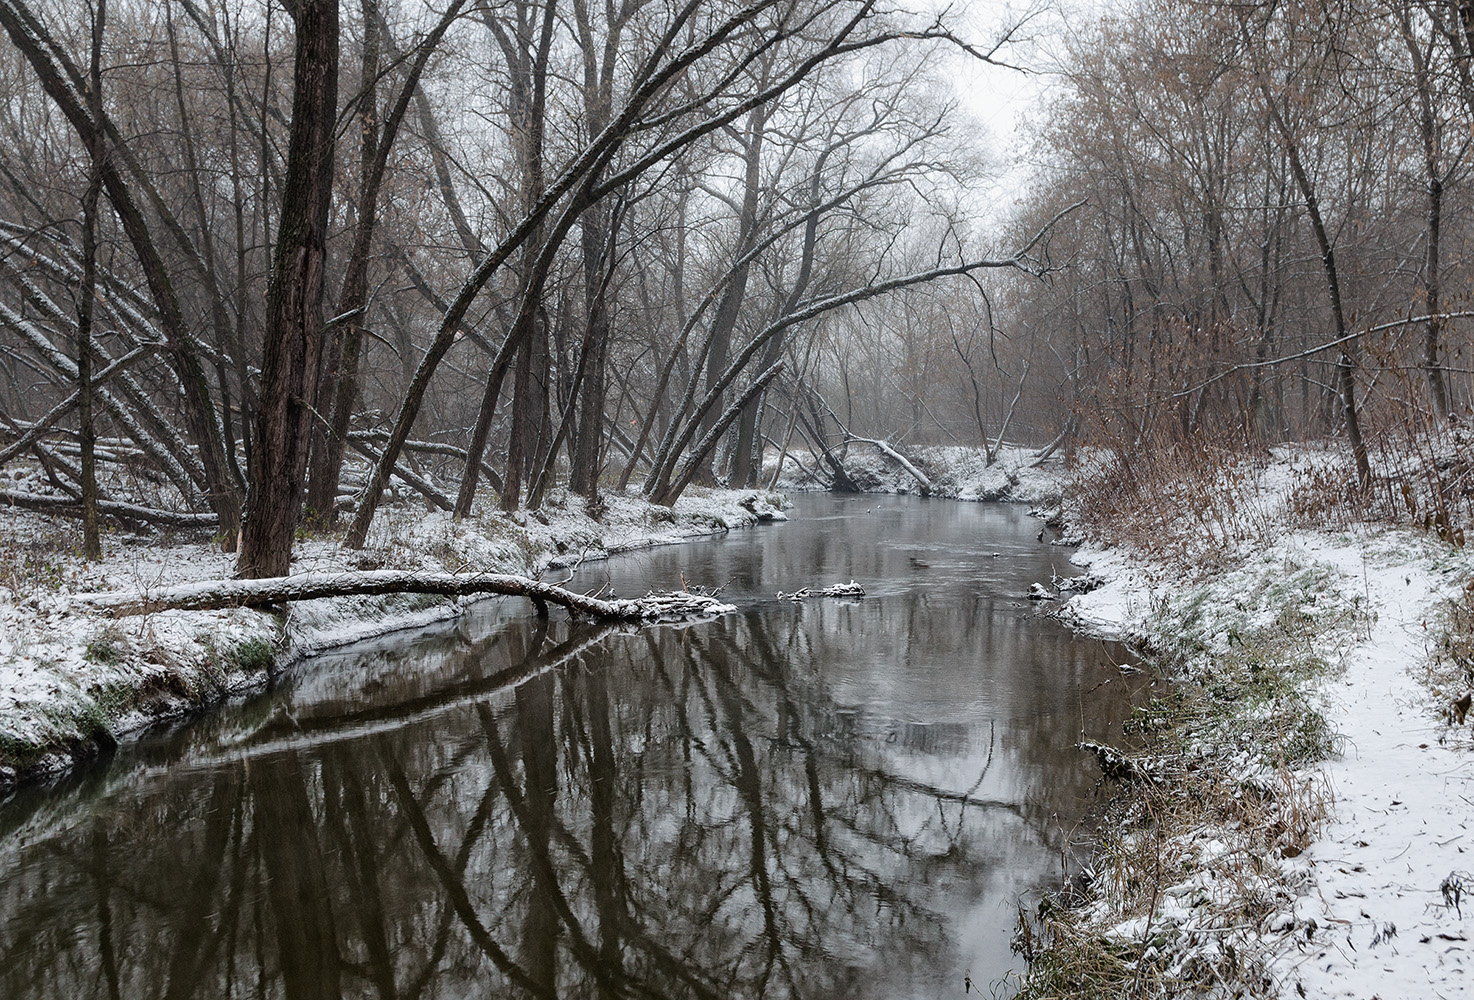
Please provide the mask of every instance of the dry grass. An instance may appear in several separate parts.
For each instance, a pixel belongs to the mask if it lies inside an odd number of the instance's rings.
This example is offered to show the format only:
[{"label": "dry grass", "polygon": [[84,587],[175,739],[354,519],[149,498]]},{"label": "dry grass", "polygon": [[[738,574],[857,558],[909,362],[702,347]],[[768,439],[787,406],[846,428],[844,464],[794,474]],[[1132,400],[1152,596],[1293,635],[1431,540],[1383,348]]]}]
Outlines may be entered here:
[{"label": "dry grass", "polygon": [[1221,568],[1238,564],[1244,553],[1288,530],[1344,531],[1367,525],[1413,527],[1459,548],[1474,534],[1474,429],[1458,425],[1429,431],[1400,428],[1379,438],[1372,453],[1373,480],[1365,490],[1359,484],[1349,455],[1341,442],[1296,446],[1289,459],[1289,481],[1265,478],[1283,475],[1284,462],[1272,463],[1266,450],[1160,432],[1151,439],[1101,449],[1100,458],[1078,474],[1068,490],[1069,520],[1096,542],[1133,548],[1184,568]]},{"label": "dry grass", "polygon": [[1474,723],[1474,712],[1471,708],[1471,699],[1474,695],[1474,580],[1457,597],[1445,603],[1431,624],[1433,637],[1432,654],[1425,662],[1422,681],[1441,710],[1446,728],[1438,737],[1440,743],[1446,742],[1455,730]]},{"label": "dry grass", "polygon": [[1123,784],[1102,821],[1091,870],[1022,919],[1015,945],[1031,963],[1019,996],[1030,999],[1279,995],[1268,974],[1270,942],[1296,931],[1292,908],[1300,888],[1293,860],[1312,842],[1329,807],[1329,796],[1312,765],[1338,751],[1338,739],[1304,694],[1308,683],[1334,669],[1335,654],[1360,625],[1357,603],[1333,590],[1330,575],[1311,569],[1267,565],[1246,569],[1216,591],[1202,590],[1163,600],[1152,615],[1150,666],[1176,679],[1170,693],[1139,709],[1126,728],[1131,766],[1121,771],[1143,776]]},{"label": "dry grass", "polygon": [[1086,527],[1102,541],[1167,556],[1182,563],[1203,566],[1221,565],[1243,542],[1262,537],[1272,521],[1256,485],[1266,456],[1212,446],[1200,441],[1163,441],[1128,451],[1114,451],[1094,469],[1077,478],[1070,491],[1073,523]]}]

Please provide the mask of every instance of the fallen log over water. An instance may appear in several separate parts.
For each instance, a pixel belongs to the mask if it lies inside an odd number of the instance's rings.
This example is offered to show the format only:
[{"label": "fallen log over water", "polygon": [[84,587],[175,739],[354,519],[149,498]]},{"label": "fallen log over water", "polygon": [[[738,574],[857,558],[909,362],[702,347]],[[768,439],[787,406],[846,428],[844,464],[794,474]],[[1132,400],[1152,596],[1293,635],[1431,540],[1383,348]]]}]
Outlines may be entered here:
[{"label": "fallen log over water", "polygon": [[642,622],[681,620],[716,616],[736,609],[709,596],[683,592],[647,595],[641,598],[606,600],[567,590],[560,586],[517,575],[485,573],[461,574],[384,570],[309,573],[278,578],[210,580],[152,590],[75,595],[73,602],[117,618],[169,610],[215,610],[237,607],[263,607],[287,602],[349,596],[424,593],[456,597],[484,594],[528,597],[542,614],[549,603],[565,607],[572,612],[600,620]]},{"label": "fallen log over water", "polygon": [[868,444],[876,448],[883,454],[899,465],[916,480],[923,496],[929,495],[933,485],[929,477],[913,463],[886,441],[866,438],[850,434],[846,438],[847,442],[855,442]]}]

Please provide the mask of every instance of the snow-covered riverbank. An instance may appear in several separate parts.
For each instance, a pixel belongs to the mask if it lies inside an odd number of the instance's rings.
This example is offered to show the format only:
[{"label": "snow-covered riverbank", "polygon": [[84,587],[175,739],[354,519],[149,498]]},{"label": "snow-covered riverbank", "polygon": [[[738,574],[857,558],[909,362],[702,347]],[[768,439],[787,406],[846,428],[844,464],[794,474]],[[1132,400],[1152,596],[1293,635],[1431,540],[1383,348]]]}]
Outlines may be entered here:
[{"label": "snow-covered riverbank", "polygon": [[[923,446],[903,451],[914,472],[878,448],[868,443],[855,443],[843,452],[842,467],[857,488],[866,493],[913,494],[924,492],[934,497],[971,501],[1008,501],[1040,505],[1057,503],[1060,497],[1063,471],[1057,458],[1040,464],[1035,449],[1010,446],[1001,448],[990,465],[983,448],[958,446]],[[778,485],[785,490],[830,490],[834,477],[822,460],[805,451],[790,452],[783,464]],[[777,470],[777,459],[770,457],[763,472],[767,482]],[[917,471],[926,478],[924,484],[916,475]]]},{"label": "snow-covered riverbank", "polygon": [[[57,771],[123,735],[265,683],[271,672],[293,659],[367,637],[456,616],[463,602],[426,595],[340,598],[295,603],[282,615],[242,608],[222,611],[173,611],[108,620],[74,601],[74,595],[107,591],[147,591],[164,586],[232,576],[234,559],[199,537],[113,535],[106,540],[104,561],[88,565],[77,556],[80,534],[76,524],[10,508],[0,513],[0,727],[0,792],[24,777]],[[444,513],[406,504],[383,510],[363,550],[345,550],[335,537],[305,538],[295,546],[293,573],[353,569],[508,572],[531,575],[655,544],[676,542],[784,517],[782,496],[757,490],[691,490],[671,509],[611,494],[596,520],[576,497],[556,497],[539,512],[489,513],[456,524]]]},{"label": "snow-covered riverbank", "polygon": [[1224,525],[1214,563],[1185,564],[1178,549],[1084,548],[1078,557],[1103,584],[1091,593],[1071,597],[1060,613],[1083,630],[1135,640],[1179,684],[1173,696],[1141,713],[1142,744],[1130,758],[1154,776],[1127,790],[1126,803],[1108,821],[1081,906],[1042,921],[1044,941],[1026,941],[1038,958],[1033,995],[1179,995],[1291,997],[1470,997],[1474,988],[1474,748],[1457,706],[1474,681],[1468,659],[1448,655],[1462,640],[1453,616],[1474,577],[1471,554],[1420,530],[1369,526],[1333,531],[1308,529],[1286,501],[1307,456],[1283,451],[1234,487],[1253,500],[1247,531]]}]

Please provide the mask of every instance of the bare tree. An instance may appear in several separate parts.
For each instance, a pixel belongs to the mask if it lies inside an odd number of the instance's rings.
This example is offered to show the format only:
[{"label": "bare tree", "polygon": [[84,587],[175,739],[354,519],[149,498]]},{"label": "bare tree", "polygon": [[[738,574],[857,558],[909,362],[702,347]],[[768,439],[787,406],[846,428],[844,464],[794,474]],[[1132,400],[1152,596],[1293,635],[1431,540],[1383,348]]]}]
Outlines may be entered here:
[{"label": "bare tree", "polygon": [[323,294],[327,263],[326,239],[332,195],[339,47],[338,0],[299,0],[293,9],[296,29],[293,100],[290,137],[272,280],[268,296],[262,374],[253,468],[238,562],[238,573],[247,578],[286,575],[290,569],[292,546],[300,513],[324,336]]}]

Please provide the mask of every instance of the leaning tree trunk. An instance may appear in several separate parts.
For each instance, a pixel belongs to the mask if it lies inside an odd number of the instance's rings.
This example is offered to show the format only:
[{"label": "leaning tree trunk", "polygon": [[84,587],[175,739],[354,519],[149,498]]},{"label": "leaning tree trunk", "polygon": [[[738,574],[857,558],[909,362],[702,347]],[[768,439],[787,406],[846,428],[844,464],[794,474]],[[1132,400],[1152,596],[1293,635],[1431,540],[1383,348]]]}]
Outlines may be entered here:
[{"label": "leaning tree trunk", "polygon": [[181,384],[181,404],[189,436],[199,451],[212,506],[217,514],[225,544],[233,546],[240,518],[238,489],[230,476],[220,428],[215,420],[210,390],[170,275],[151,233],[149,222],[111,153],[117,149],[111,124],[89,113],[77,88],[73,87],[52,55],[62,50],[23,0],[0,0],[0,25],[31,66],[44,90],[66,117],[88,151],[102,150],[102,159],[92,162],[119,222],[136,254],[167,344],[167,356]]},{"label": "leaning tree trunk", "polygon": [[324,335],[322,308],[327,228],[331,201],[338,70],[338,0],[299,0],[295,11],[297,28],[293,109],[287,164],[273,275],[269,293],[255,459],[238,565],[241,577],[277,577],[289,572],[292,545],[300,508],[313,415],[310,402],[314,399]]},{"label": "leaning tree trunk", "polygon": [[[1413,67],[1418,97],[1418,123],[1422,143],[1427,192],[1424,288],[1428,318],[1424,338],[1423,364],[1435,418],[1446,421],[1451,413],[1445,376],[1440,360],[1441,316],[1440,246],[1444,179],[1440,167],[1440,126],[1434,109],[1428,65],[1423,52],[1414,36],[1408,13],[1405,7],[1401,12],[1401,33]],[[1470,12],[1467,5],[1460,4],[1460,12],[1467,18]]]},{"label": "leaning tree trunk", "polygon": [[610,321],[603,262],[607,259],[611,264],[615,258],[612,236],[613,228],[607,211],[596,206],[584,227],[582,247],[586,297],[589,312],[587,332],[580,361],[582,374],[578,388],[578,421],[571,448],[569,489],[591,501],[597,497],[599,475],[603,457],[604,415],[607,387],[606,367]]}]

